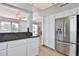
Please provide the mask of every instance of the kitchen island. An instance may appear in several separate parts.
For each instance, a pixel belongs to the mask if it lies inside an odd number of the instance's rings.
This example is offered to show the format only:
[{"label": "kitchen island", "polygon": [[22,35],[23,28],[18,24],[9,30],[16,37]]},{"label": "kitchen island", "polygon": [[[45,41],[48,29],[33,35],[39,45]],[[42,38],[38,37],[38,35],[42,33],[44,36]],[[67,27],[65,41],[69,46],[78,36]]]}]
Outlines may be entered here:
[{"label": "kitchen island", "polygon": [[33,56],[38,55],[39,51],[39,36],[32,36],[32,33],[28,32],[19,32],[15,33],[0,33],[0,56]]}]

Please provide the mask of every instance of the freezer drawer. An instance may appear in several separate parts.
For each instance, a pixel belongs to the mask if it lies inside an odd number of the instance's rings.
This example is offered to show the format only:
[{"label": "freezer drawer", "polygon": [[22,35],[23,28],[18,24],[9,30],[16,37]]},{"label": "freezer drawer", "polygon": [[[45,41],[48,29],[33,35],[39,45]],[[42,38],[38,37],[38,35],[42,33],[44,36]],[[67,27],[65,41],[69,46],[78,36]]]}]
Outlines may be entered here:
[{"label": "freezer drawer", "polygon": [[58,41],[56,41],[56,50],[61,53],[66,55],[70,55],[72,52],[74,56],[75,55],[75,51],[70,52],[72,51],[70,50],[74,50],[70,48],[73,46],[74,48],[75,44],[66,43]]}]

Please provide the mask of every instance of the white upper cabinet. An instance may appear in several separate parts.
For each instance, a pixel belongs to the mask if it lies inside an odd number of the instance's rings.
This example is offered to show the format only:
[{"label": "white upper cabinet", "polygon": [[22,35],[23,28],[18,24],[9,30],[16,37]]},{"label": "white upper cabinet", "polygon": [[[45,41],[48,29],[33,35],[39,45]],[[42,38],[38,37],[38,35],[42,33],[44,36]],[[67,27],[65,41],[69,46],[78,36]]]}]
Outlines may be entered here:
[{"label": "white upper cabinet", "polygon": [[43,37],[44,45],[48,46],[48,38],[49,40],[48,35],[48,20],[49,22],[48,17],[49,16],[45,17],[44,16],[43,25]]},{"label": "white upper cabinet", "polygon": [[79,8],[78,6],[77,13],[79,16]]},{"label": "white upper cabinet", "polygon": [[76,43],[76,39],[78,38],[76,38],[77,34],[76,32],[77,28],[77,23],[76,25],[77,21],[77,18],[76,20],[77,16],[71,16],[69,17],[70,21],[70,42]]},{"label": "white upper cabinet", "polygon": [[79,8],[74,8],[76,9],[73,9],[65,11],[55,14],[55,18],[68,17],[66,16],[77,15],[78,14],[77,9]]},{"label": "white upper cabinet", "polygon": [[49,29],[49,33],[48,31],[49,35],[49,47],[55,49],[55,20],[54,16],[49,16],[49,27],[48,25]]}]

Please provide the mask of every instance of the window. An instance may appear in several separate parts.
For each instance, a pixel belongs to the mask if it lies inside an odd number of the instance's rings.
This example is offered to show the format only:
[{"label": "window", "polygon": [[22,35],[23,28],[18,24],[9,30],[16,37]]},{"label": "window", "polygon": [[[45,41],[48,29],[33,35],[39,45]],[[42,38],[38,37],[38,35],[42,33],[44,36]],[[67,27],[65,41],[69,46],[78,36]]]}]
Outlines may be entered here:
[{"label": "window", "polygon": [[12,32],[18,32],[19,30],[19,24],[17,23],[12,23]]},{"label": "window", "polygon": [[33,36],[38,35],[38,25],[37,24],[33,24]]},{"label": "window", "polygon": [[1,27],[1,32],[11,32],[11,23],[9,22],[3,22],[2,20],[1,25],[0,29]]},{"label": "window", "polygon": [[1,21],[0,24],[0,32],[3,32],[1,33],[6,32],[19,32],[19,23],[11,22]]}]

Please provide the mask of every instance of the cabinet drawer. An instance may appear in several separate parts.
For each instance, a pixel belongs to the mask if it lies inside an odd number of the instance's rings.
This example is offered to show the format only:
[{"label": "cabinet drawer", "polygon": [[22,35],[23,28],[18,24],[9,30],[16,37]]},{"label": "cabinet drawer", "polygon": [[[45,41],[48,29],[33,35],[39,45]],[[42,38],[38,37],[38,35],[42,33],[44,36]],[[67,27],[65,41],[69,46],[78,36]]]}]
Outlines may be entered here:
[{"label": "cabinet drawer", "polygon": [[3,42],[1,42],[0,45],[0,50],[5,50],[7,47],[7,43]]},{"label": "cabinet drawer", "polygon": [[69,55],[69,53],[70,49],[69,51],[70,46],[71,45],[60,42],[57,41],[56,44],[56,50],[66,55]]},{"label": "cabinet drawer", "polygon": [[26,39],[21,39],[21,40],[9,41],[8,44],[8,48],[16,47],[22,45],[26,44]]}]

